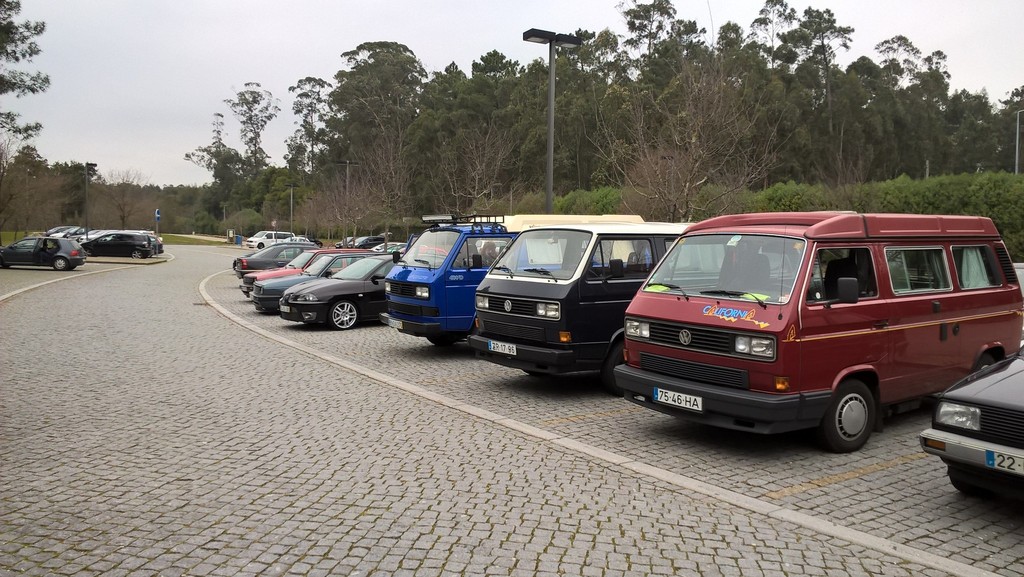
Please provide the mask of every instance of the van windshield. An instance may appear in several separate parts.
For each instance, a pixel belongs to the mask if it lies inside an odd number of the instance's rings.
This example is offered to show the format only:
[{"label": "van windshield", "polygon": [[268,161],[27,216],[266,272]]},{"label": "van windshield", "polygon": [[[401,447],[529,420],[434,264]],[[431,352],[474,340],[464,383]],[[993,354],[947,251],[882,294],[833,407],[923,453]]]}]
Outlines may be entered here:
[{"label": "van windshield", "polygon": [[654,270],[642,290],[646,292],[684,293],[691,296],[700,294],[717,298],[732,298],[781,304],[790,301],[807,244],[803,239],[783,236],[743,234],[696,234],[682,237]]},{"label": "van windshield", "polygon": [[506,249],[492,267],[492,272],[510,275],[514,278],[522,276],[564,280],[572,278],[589,246],[593,235],[589,232],[583,231],[548,229],[534,230],[521,232]]},{"label": "van windshield", "polygon": [[442,266],[448,255],[456,245],[462,233],[457,230],[429,229],[419,236],[407,250],[401,260],[408,266],[415,267],[438,268]]}]

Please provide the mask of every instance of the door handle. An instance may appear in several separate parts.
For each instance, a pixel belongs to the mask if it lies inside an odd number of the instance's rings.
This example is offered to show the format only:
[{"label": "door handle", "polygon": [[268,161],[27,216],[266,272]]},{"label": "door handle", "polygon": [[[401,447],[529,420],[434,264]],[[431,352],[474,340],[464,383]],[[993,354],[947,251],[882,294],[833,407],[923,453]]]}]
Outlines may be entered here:
[{"label": "door handle", "polygon": [[876,329],[883,329],[888,327],[889,325],[888,320],[879,320],[881,321],[877,321],[872,325]]}]

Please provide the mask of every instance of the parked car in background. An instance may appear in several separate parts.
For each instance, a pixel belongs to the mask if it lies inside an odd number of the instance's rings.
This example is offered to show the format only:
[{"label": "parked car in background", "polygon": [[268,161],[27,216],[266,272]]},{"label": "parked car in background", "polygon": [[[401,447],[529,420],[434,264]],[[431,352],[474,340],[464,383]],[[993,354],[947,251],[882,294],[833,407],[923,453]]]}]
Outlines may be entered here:
[{"label": "parked car in background", "polygon": [[61,225],[56,227],[51,228],[44,232],[42,236],[58,236],[60,233],[77,228],[79,227],[73,225]]},{"label": "parked car in background", "polygon": [[383,252],[392,253],[397,252],[401,254],[406,250],[407,243],[403,242],[389,242],[385,243],[381,243],[369,249],[375,252]]},{"label": "parked car in background", "polygon": [[117,231],[112,229],[91,229],[86,232],[80,235],[72,237],[80,243],[94,239]]},{"label": "parked car in background", "polygon": [[250,299],[258,312],[278,312],[281,298],[285,290],[291,287],[311,280],[330,277],[339,272],[357,260],[377,254],[368,252],[357,253],[323,254],[317,256],[300,274],[255,281]]},{"label": "parked car in background", "polygon": [[975,496],[1003,495],[1024,501],[1024,384],[1024,357],[1014,355],[971,374],[941,394],[934,409],[931,427],[920,434],[920,442],[925,452],[940,457],[947,466],[947,474],[953,487],[962,493]]},{"label": "parked car in background", "polygon": [[286,241],[292,238],[294,234],[290,232],[280,231],[260,231],[255,234],[246,240],[246,247],[252,249],[262,249],[267,246]]},{"label": "parked car in background", "polygon": [[269,269],[247,273],[243,277],[239,287],[247,299],[249,299],[255,282],[289,276],[297,275],[310,266],[314,260],[324,255],[351,253],[362,253],[367,252],[357,249],[318,249],[310,248],[295,257],[283,267]]},{"label": "parked car in background", "polygon": [[104,256],[129,257],[138,259],[149,258],[153,253],[153,248],[147,235],[136,233],[117,231],[80,243],[83,250],[90,256]]},{"label": "parked car in background", "polygon": [[62,230],[48,236],[68,238],[73,238],[81,235],[87,232],[86,228],[79,226],[73,226]]},{"label": "parked car in background", "polygon": [[288,240],[298,242],[311,242],[319,247],[323,247],[323,242],[311,235],[301,235],[295,236]]},{"label": "parked car in background", "polygon": [[280,316],[286,320],[311,324],[326,324],[332,328],[342,330],[351,328],[360,322],[377,320],[379,314],[385,310],[384,278],[394,265],[391,255],[375,255],[363,258],[351,264],[329,278],[312,280],[289,288],[284,293],[280,302]]},{"label": "parked car in background", "polygon": [[86,263],[86,254],[78,242],[71,239],[50,237],[35,236],[24,238],[5,247],[0,247],[0,267],[5,268],[12,266],[48,266],[58,270],[72,270]]},{"label": "parked car in background", "polygon": [[242,279],[245,274],[255,271],[283,267],[302,252],[316,247],[315,245],[307,242],[303,243],[284,242],[271,245],[253,253],[234,259],[232,267],[237,277]]},{"label": "parked car in background", "polygon": [[385,242],[386,238],[381,235],[376,235],[374,236],[365,236],[356,238],[353,243],[352,248],[369,249]]}]

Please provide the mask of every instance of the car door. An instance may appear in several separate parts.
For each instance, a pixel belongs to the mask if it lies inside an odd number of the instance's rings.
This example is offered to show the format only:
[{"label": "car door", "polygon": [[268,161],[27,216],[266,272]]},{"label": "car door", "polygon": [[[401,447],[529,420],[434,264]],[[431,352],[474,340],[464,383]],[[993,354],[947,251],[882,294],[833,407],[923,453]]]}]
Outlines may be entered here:
[{"label": "car door", "polygon": [[301,253],[305,249],[302,247],[286,247],[278,251],[277,257],[274,257],[275,263],[278,268],[283,267],[289,262]]},{"label": "car door", "polygon": [[[395,265],[392,260],[383,261],[371,274],[367,276],[364,282],[364,306],[365,310],[364,319],[368,316],[374,318],[381,313],[386,311],[386,294],[384,290],[384,279]],[[376,277],[376,283],[373,282]]]},{"label": "car door", "polygon": [[20,240],[10,245],[4,249],[4,260],[6,264],[33,264],[33,257],[36,247],[39,243],[40,239],[31,238]]}]

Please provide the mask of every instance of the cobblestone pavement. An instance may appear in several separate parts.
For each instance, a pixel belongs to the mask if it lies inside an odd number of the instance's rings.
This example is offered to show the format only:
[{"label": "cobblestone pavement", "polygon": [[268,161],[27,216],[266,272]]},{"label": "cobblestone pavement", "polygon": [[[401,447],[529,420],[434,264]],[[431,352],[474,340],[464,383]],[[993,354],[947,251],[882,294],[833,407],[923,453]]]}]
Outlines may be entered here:
[{"label": "cobblestone pavement", "polygon": [[374,323],[341,333],[254,313],[230,272],[231,248],[171,246],[171,263],[145,267],[92,264],[70,273],[24,269],[0,272],[0,575],[948,575],[1024,575],[1020,505],[963,498],[948,485],[940,462],[922,455],[915,439],[929,418],[924,410],[895,419],[858,454],[823,454],[802,434],[760,438],[686,425],[602,393],[592,378],[535,378],[475,359],[464,344],[441,349]]}]

